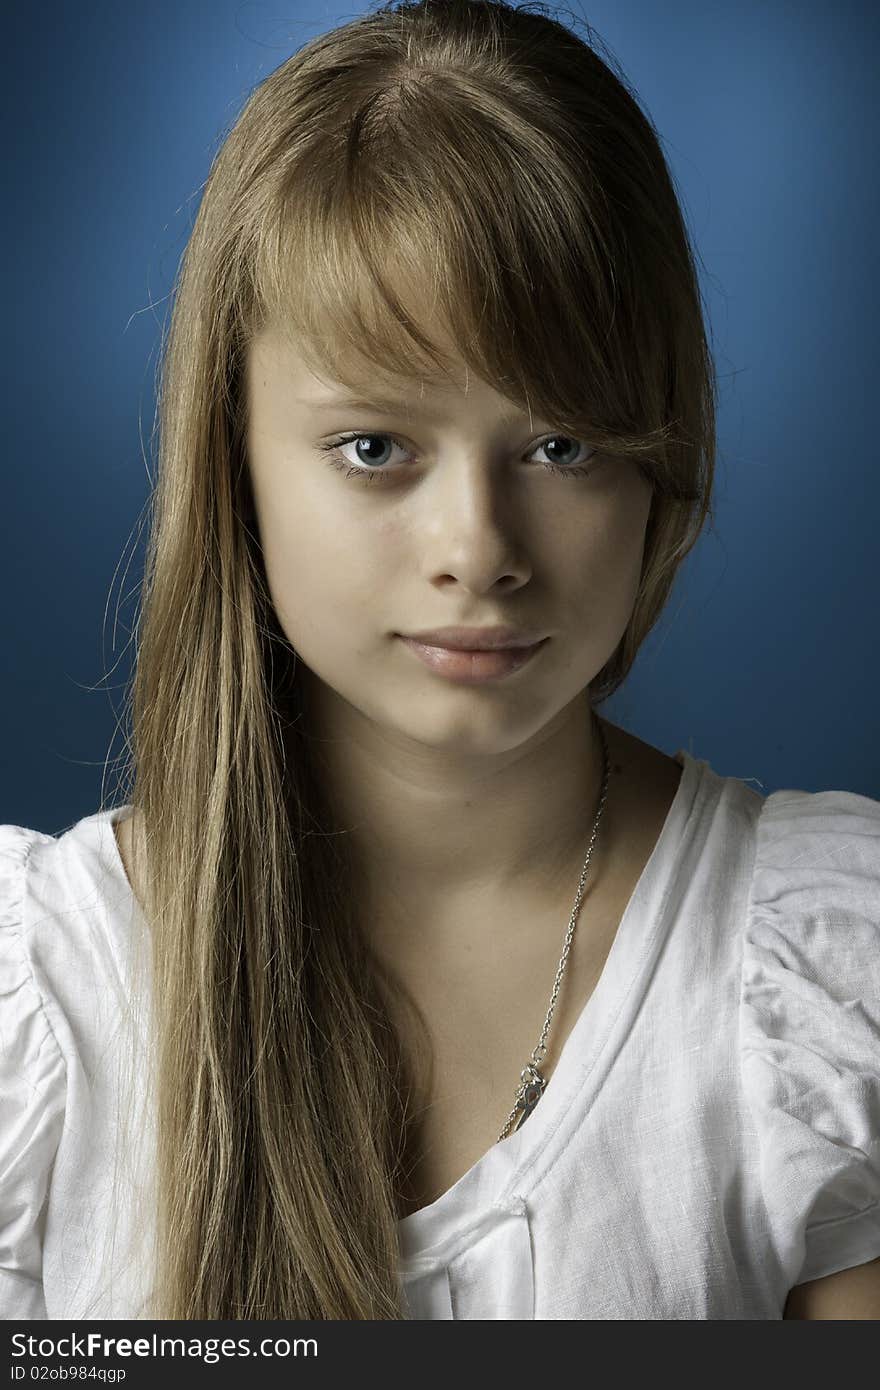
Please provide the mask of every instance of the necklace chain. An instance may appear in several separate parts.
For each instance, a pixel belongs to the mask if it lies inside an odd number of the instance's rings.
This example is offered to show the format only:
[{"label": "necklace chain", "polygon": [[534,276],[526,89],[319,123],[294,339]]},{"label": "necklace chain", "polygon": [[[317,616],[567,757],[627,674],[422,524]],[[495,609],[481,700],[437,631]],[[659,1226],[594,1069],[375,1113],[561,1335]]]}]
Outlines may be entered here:
[{"label": "necklace chain", "polygon": [[576,898],[565,937],[563,950],[557,969],[547,1013],[538,1043],[532,1052],[528,1063],[521,1073],[515,1104],[496,1142],[505,1139],[518,1113],[520,1117],[515,1129],[519,1129],[534,1109],[542,1095],[547,1083],[539,1068],[546,1053],[546,1041],[573,937],[581,903],[588,869],[607,796],[610,770],[608,747],[601,721],[597,719],[596,723],[603,749],[603,773],[598,807],[586,856],[579,880]]}]

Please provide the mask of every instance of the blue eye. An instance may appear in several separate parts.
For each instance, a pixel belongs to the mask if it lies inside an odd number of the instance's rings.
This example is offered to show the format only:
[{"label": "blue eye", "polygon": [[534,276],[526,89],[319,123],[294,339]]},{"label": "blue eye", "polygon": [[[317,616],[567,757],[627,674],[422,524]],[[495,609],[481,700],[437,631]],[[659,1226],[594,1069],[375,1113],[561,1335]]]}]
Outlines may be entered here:
[{"label": "blue eye", "polygon": [[[368,463],[358,467],[342,451],[342,447],[352,443],[358,444],[368,440],[388,440],[402,450],[406,451],[406,445],[393,435],[377,432],[361,432],[348,434],[318,447],[326,454],[329,465],[344,472],[346,476],[368,483],[395,475],[386,467],[381,467],[382,459],[373,460],[374,467]],[[547,471],[568,477],[584,476],[593,470],[596,450],[588,448],[585,455],[580,448],[576,452],[577,463],[561,463],[551,458],[542,465]],[[582,445],[583,441],[571,436],[561,434],[548,436],[536,446],[532,452],[563,441],[573,445]]]}]

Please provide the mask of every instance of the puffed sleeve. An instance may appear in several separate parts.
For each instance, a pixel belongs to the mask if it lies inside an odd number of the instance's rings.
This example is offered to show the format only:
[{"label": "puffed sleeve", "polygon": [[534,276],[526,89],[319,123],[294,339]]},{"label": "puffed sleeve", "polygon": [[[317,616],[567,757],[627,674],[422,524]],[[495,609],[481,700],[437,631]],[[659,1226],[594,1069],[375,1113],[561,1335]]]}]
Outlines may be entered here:
[{"label": "puffed sleeve", "polygon": [[40,833],[9,824],[0,826],[0,1320],[47,1318],[43,1292],[42,1263],[43,1233],[51,1174],[64,1120],[66,1071],[62,1055],[50,1026],[28,956],[24,918],[26,869],[29,850]]},{"label": "puffed sleeve", "polygon": [[854,793],[783,791],[768,796],[761,810],[742,961],[740,1035],[743,1086],[757,1131],[761,1182],[770,1234],[790,1287],[880,1257],[880,802]]}]

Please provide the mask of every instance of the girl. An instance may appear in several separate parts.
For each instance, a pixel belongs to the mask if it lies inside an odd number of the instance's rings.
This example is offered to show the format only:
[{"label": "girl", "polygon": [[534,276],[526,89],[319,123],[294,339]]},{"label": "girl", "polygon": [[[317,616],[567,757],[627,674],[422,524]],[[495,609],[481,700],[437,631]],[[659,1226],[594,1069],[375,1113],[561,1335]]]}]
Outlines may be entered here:
[{"label": "girl", "polygon": [[716,393],[692,250],[657,136],[623,80],[569,27],[501,0],[424,0],[386,5],[309,42],[257,88],[214,163],[181,268],[160,386],[160,458],[132,696],[132,778],[124,804],[92,814],[56,838],[12,824],[0,832],[2,1079],[0,1298],[5,1318],[340,1319],[772,1319],[787,1316],[880,1317],[880,803],[849,792],[758,792],[680,751],[673,758],[599,717],[598,707],[625,679],[711,509]]}]

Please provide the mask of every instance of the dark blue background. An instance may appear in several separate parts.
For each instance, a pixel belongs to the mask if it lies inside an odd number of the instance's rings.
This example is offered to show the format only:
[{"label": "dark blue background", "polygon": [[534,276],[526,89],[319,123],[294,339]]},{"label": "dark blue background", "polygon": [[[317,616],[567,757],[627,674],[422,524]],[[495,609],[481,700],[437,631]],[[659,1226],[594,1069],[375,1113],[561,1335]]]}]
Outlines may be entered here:
[{"label": "dark blue background", "polygon": [[[681,747],[768,793],[781,787],[850,789],[879,798],[877,601],[876,294],[878,227],[876,63],[880,10],[875,4],[606,0],[576,7],[615,53],[661,132],[699,253],[721,385],[716,531],[703,536],[681,573],[662,624],[646,645],[627,685],[602,712],[671,754]],[[111,786],[126,732],[120,720],[142,562],[157,351],[170,288],[213,154],[254,86],[305,40],[358,12],[361,7],[230,0],[106,0],[102,3],[7,7],[4,25],[7,172],[6,448],[0,585],[5,666],[0,820],[55,832],[94,810]]]}]

